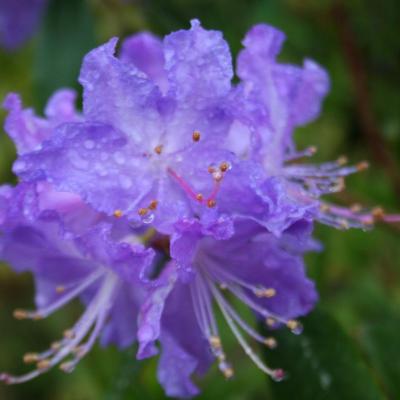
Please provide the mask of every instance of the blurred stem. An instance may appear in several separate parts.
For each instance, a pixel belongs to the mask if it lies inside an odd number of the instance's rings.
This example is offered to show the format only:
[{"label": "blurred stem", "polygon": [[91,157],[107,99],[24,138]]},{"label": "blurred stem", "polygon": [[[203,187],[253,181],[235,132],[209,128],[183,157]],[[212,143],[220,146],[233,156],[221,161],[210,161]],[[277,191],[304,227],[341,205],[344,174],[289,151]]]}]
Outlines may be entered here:
[{"label": "blurred stem", "polygon": [[354,34],[345,4],[341,0],[333,1],[331,12],[336,29],[338,34],[343,55],[349,71],[352,83],[360,126],[370,153],[374,161],[380,165],[386,172],[391,181],[395,193],[400,199],[400,173],[396,162],[380,130],[378,122],[375,115],[370,96],[368,84],[368,74],[363,61],[363,54],[356,40],[356,35]]}]

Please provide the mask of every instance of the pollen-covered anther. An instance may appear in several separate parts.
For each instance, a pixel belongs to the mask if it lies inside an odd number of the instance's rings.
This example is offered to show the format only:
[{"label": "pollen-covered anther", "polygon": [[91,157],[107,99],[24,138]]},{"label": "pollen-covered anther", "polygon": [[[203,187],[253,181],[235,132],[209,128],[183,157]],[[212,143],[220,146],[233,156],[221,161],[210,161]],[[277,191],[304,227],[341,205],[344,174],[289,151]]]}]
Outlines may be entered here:
[{"label": "pollen-covered anther", "polygon": [[216,170],[216,168],[214,166],[210,165],[207,169],[210,174],[213,174]]},{"label": "pollen-covered anther", "polygon": [[288,320],[286,323],[287,327],[291,330],[291,332],[295,334],[299,334],[302,332],[303,328],[302,324],[299,321],[295,320]]},{"label": "pollen-covered anther", "polygon": [[369,163],[367,161],[363,161],[361,162],[356,165],[356,169],[360,172],[365,170],[369,168]]},{"label": "pollen-covered anther", "polygon": [[61,294],[65,292],[65,287],[60,285],[61,286],[57,286],[55,289],[55,290],[57,294]]},{"label": "pollen-covered anther", "polygon": [[123,214],[122,210],[121,210],[118,209],[114,211],[113,216],[116,218],[120,218],[124,215]]},{"label": "pollen-covered anther", "polygon": [[62,346],[60,342],[53,342],[51,345],[51,349],[54,351],[58,351],[61,347]]},{"label": "pollen-covered anther", "polygon": [[383,209],[380,207],[376,207],[372,210],[371,214],[373,218],[375,221],[379,221],[383,219],[385,214]]},{"label": "pollen-covered anther", "polygon": [[[228,364],[226,362],[226,366],[222,367],[221,370],[223,374],[226,379],[231,379],[234,375],[234,371],[232,367]],[[224,364],[223,362],[222,364]]]},{"label": "pollen-covered anther", "polygon": [[271,337],[267,337],[266,339],[265,337],[264,343],[267,347],[271,349],[275,349],[277,346],[277,342],[275,338]]},{"label": "pollen-covered anther", "polygon": [[145,216],[149,211],[149,209],[147,208],[140,208],[138,211],[139,216]]},{"label": "pollen-covered anther", "polygon": [[214,199],[208,199],[207,202],[207,206],[210,208],[212,208],[216,206],[216,200]]},{"label": "pollen-covered anther", "polygon": [[25,364],[37,363],[39,360],[39,355],[36,353],[27,353],[23,356],[23,360]]},{"label": "pollen-covered anther", "polygon": [[158,145],[154,148],[154,152],[159,155],[161,154],[163,150],[163,146],[162,145]]},{"label": "pollen-covered anther", "polygon": [[68,339],[70,340],[75,338],[75,332],[73,330],[69,329],[67,331],[66,329],[63,333],[64,338]]},{"label": "pollen-covered anther", "polygon": [[221,339],[217,336],[214,335],[209,337],[209,342],[212,348],[215,349],[220,349],[222,346]]},{"label": "pollen-covered anther", "polygon": [[267,326],[272,327],[274,327],[276,323],[276,322],[275,318],[269,317],[267,318],[266,318],[265,322]]},{"label": "pollen-covered anther", "polygon": [[319,149],[315,146],[310,146],[308,149],[309,154],[312,155],[316,154],[318,150]]},{"label": "pollen-covered anther", "polygon": [[148,208],[150,210],[154,210],[156,209],[158,205],[158,201],[156,200],[152,200],[149,205]]},{"label": "pollen-covered anther", "polygon": [[45,360],[40,360],[36,365],[37,369],[40,370],[44,370],[48,369],[51,365],[51,361],[47,359],[43,359]]},{"label": "pollen-covered anther", "polygon": [[220,171],[224,173],[225,172],[229,170],[230,166],[231,165],[227,162],[222,162],[219,167]]},{"label": "pollen-covered anther", "polygon": [[73,368],[76,365],[73,362],[69,361],[65,362],[64,362],[59,365],[59,369],[64,372],[67,373],[71,372]]},{"label": "pollen-covered anther", "polygon": [[261,298],[265,297],[266,298],[271,298],[275,296],[276,294],[276,289],[272,288],[258,288],[254,290],[254,294],[258,297]]},{"label": "pollen-covered anther", "polygon": [[342,166],[348,163],[348,158],[345,156],[343,155],[339,157],[336,162],[339,166]]},{"label": "pollen-covered anther", "polygon": [[13,313],[14,318],[18,320],[23,320],[28,318],[28,316],[29,316],[27,311],[20,309],[15,309]]},{"label": "pollen-covered anther", "polygon": [[196,200],[200,202],[202,202],[204,198],[203,194],[202,193],[198,193],[197,195],[196,193]]},{"label": "pollen-covered anther", "polygon": [[194,142],[198,142],[200,140],[201,136],[200,132],[198,131],[194,131],[192,135],[192,139]]}]

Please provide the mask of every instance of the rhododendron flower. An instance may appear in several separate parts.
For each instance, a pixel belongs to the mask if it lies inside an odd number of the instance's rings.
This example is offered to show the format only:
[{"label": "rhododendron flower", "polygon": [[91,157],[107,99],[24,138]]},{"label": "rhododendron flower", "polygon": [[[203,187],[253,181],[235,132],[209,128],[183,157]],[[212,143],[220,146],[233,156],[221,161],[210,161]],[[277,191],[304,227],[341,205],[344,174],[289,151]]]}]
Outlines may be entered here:
[{"label": "rhododendron flower", "polygon": [[172,33],[162,40],[146,32],[127,38],[116,55],[117,38],[91,51],[84,59],[80,75],[84,98],[82,113],[75,111],[75,93],[63,88],[50,99],[43,118],[23,108],[17,94],[8,95],[4,104],[9,113],[4,127],[17,146],[18,158],[13,167],[21,182],[15,187],[0,187],[0,257],[18,271],[30,270],[36,279],[38,311],[17,310],[16,318],[42,318],[78,296],[86,306],[82,317],[60,342],[41,354],[28,354],[25,360],[38,362],[36,371],[20,377],[0,375],[8,383],[18,383],[36,376],[70,356],[60,367],[69,373],[98,338],[124,346],[138,340],[138,359],[154,356],[161,347],[158,377],[169,396],[189,397],[199,393],[191,375],[205,373],[214,359],[225,377],[232,377],[234,370],[220,335],[215,312],[218,308],[239,344],[257,367],[277,381],[286,375],[279,367],[266,365],[251,345],[249,339],[274,349],[276,342],[272,336],[264,336],[235,309],[239,301],[273,329],[286,326],[295,333],[301,333],[301,323],[296,319],[310,312],[318,299],[314,285],[306,276],[303,261],[304,252],[321,249],[311,236],[315,221],[341,228],[369,228],[376,220],[399,221],[399,216],[389,216],[379,209],[364,211],[360,206],[344,207],[326,203],[323,196],[343,189],[343,177],[366,168],[366,162],[347,167],[344,159],[315,165],[304,161],[315,149],[297,150],[293,138],[293,130],[317,117],[330,84],[325,70],[308,59],[301,68],[276,62],[284,34],[267,25],[254,26],[246,36],[237,64],[240,83],[232,84],[233,71],[230,51],[220,32],[205,30],[196,19],[189,29]]}]

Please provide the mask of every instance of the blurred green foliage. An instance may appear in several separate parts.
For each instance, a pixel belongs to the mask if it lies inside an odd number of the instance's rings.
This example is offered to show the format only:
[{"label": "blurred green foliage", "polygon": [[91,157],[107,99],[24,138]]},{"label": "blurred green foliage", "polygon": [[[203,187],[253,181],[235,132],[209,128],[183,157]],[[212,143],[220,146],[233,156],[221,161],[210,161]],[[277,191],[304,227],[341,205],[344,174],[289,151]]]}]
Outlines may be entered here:
[{"label": "blurred green foliage", "polygon": [[[222,30],[236,56],[244,33],[253,23],[266,22],[285,30],[288,38],[281,60],[299,62],[307,55],[328,68],[332,81],[332,89],[321,116],[316,122],[298,130],[296,138],[300,146],[318,145],[317,159],[333,159],[345,152],[353,162],[366,158],[372,161],[370,170],[348,180],[346,194],[338,195],[337,200],[344,203],[361,202],[370,206],[378,204],[390,210],[399,210],[400,112],[400,63],[399,28],[400,6],[397,0],[368,1],[296,0],[150,0],[123,2],[116,0],[52,0],[39,32],[30,43],[15,53],[0,53],[0,99],[9,91],[20,92],[25,103],[41,112],[49,93],[61,86],[78,87],[76,81],[82,57],[89,49],[115,35],[122,37],[141,30],[150,30],[161,35],[188,26],[190,18],[199,17],[205,27]],[[305,333],[298,338],[279,332],[280,348],[266,355],[273,366],[284,366],[291,375],[286,382],[272,384],[250,362],[227,332],[230,357],[236,366],[236,378],[226,383],[215,368],[198,384],[203,388],[202,399],[224,398],[234,400],[267,399],[396,399],[400,397],[400,267],[399,229],[380,226],[372,232],[336,232],[326,227],[316,228],[316,236],[325,246],[325,252],[307,255],[308,268],[319,289],[323,311],[317,311],[305,320]],[[140,363],[134,361],[135,348],[120,354],[115,348],[96,349],[79,366],[71,377],[55,370],[37,380],[17,387],[0,386],[0,399],[13,400],[39,399],[44,400],[88,400],[163,399],[164,395],[155,378],[156,360]],[[13,321],[12,308],[32,306],[33,286],[29,274],[17,276],[3,266],[0,270],[0,370],[22,371],[20,356],[29,350],[44,348],[74,321],[81,307],[77,304],[40,324]],[[0,181],[15,182],[10,172],[15,150],[6,136],[0,135]]]}]

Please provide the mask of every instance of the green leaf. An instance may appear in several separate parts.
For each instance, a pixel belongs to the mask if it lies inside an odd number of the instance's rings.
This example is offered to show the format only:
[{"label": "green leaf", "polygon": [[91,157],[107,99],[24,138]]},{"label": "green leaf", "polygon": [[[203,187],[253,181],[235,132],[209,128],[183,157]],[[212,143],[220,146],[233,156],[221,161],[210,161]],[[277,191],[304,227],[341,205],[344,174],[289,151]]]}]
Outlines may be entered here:
[{"label": "green leaf", "polygon": [[369,360],[374,367],[381,383],[391,399],[395,399],[400,392],[400,360],[398,356],[400,353],[400,343],[399,339],[400,323],[400,319],[397,315],[390,318],[381,318],[374,321],[374,323],[370,323],[363,328],[360,339],[364,347],[364,349]]},{"label": "green leaf", "polygon": [[38,107],[42,109],[50,95],[56,90],[62,87],[78,87],[77,80],[83,56],[91,49],[95,46],[94,23],[86,1],[78,0],[51,0],[43,25],[43,28],[38,40],[34,63],[35,99]]},{"label": "green leaf", "polygon": [[276,399],[283,400],[287,399],[306,400],[353,400],[357,399],[370,400],[377,400],[385,398],[376,384],[374,378],[358,353],[352,341],[341,328],[337,322],[324,311],[317,310],[304,320],[304,331],[300,336],[296,336],[284,329],[277,333],[279,348],[267,354],[267,362],[273,366],[282,368],[288,373],[288,378],[284,382],[273,383],[271,387]]}]

